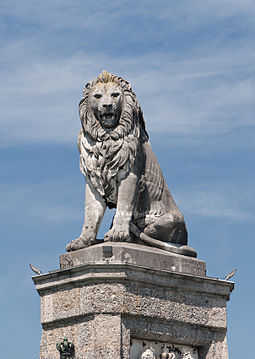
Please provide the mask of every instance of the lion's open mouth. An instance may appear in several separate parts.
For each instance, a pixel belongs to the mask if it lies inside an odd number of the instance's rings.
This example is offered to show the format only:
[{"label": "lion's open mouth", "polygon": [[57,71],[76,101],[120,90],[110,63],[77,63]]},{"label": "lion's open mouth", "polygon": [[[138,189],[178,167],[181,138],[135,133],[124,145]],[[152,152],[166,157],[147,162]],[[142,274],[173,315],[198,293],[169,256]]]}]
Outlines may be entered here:
[{"label": "lion's open mouth", "polygon": [[105,113],[100,115],[100,121],[103,127],[111,128],[115,126],[117,122],[117,118],[116,114],[112,113]]}]

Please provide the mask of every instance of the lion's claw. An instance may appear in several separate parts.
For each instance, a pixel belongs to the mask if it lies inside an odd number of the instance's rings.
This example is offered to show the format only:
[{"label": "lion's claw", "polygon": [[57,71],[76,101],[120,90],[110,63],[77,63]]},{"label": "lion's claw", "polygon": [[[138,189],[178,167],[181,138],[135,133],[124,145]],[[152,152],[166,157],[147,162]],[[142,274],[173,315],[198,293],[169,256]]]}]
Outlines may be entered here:
[{"label": "lion's claw", "polygon": [[66,245],[66,251],[69,252],[77,250],[88,247],[92,245],[97,243],[97,240],[93,238],[85,239],[87,238],[85,238],[80,237],[76,239],[71,241],[71,242]]},{"label": "lion's claw", "polygon": [[106,233],[104,237],[104,241],[119,242],[130,242],[131,240],[131,238],[129,230],[120,228],[117,230],[116,230],[113,228]]}]

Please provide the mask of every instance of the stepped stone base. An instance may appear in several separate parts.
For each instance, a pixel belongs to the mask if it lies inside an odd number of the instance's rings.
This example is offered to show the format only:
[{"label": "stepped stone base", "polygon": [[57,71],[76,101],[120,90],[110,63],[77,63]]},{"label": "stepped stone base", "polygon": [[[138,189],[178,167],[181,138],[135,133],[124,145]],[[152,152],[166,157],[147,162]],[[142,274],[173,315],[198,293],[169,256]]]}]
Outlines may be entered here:
[{"label": "stepped stone base", "polygon": [[61,269],[32,278],[41,297],[41,312],[42,334],[40,359],[55,359],[60,357],[55,345],[66,336],[75,344],[75,359],[140,359],[143,352],[153,347],[155,358],[159,359],[163,350],[169,353],[167,358],[210,359],[228,359],[226,339],[227,324],[226,319],[226,304],[234,283],[205,277],[205,263],[197,259],[164,252],[159,249],[125,243],[102,244],[62,255],[60,259]]}]

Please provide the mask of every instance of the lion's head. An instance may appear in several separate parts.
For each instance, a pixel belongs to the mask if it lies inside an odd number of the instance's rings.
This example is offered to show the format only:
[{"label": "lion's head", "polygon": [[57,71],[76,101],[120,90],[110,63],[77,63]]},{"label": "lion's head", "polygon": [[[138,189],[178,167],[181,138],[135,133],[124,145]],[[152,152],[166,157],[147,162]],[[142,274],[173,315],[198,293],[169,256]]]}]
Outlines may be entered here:
[{"label": "lion's head", "polygon": [[117,189],[117,185],[116,175],[121,171],[124,178],[128,173],[135,160],[139,141],[147,139],[142,111],[134,93],[129,83],[121,78],[103,71],[98,77],[87,84],[84,89],[84,94],[80,102],[79,106],[82,129],[79,139],[80,161],[80,167],[88,182],[90,182],[105,199],[110,206],[116,202]]},{"label": "lion's head", "polygon": [[87,84],[84,89],[84,94],[79,104],[80,116],[84,133],[88,133],[94,140],[101,141],[108,138],[117,139],[125,136],[134,131],[135,127],[141,125],[145,128],[143,116],[141,108],[131,87],[131,85],[120,77],[111,74],[105,71],[103,71],[98,77]]},{"label": "lion's head", "polygon": [[111,81],[106,83],[99,82],[94,85],[89,93],[89,101],[93,112],[96,118],[104,129],[110,131],[114,129],[119,123],[123,102],[123,94],[121,89],[117,83]]}]

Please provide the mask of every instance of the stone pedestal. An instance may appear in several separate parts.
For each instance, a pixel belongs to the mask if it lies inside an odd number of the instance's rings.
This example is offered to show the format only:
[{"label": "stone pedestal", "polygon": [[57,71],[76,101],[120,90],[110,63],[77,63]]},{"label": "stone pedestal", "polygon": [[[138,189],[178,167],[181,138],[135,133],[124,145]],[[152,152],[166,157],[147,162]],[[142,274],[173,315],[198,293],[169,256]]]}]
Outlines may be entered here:
[{"label": "stone pedestal", "polygon": [[75,344],[75,359],[139,359],[146,350],[154,350],[154,357],[158,359],[165,350],[165,358],[228,359],[226,336],[227,325],[226,318],[226,303],[233,288],[233,283],[206,277],[205,263],[197,259],[169,253],[150,247],[125,243],[104,243],[92,247],[63,255],[60,259],[60,269],[33,278],[37,290],[41,297],[41,311],[42,333],[40,359],[55,359],[60,357],[55,345],[66,336]]}]

